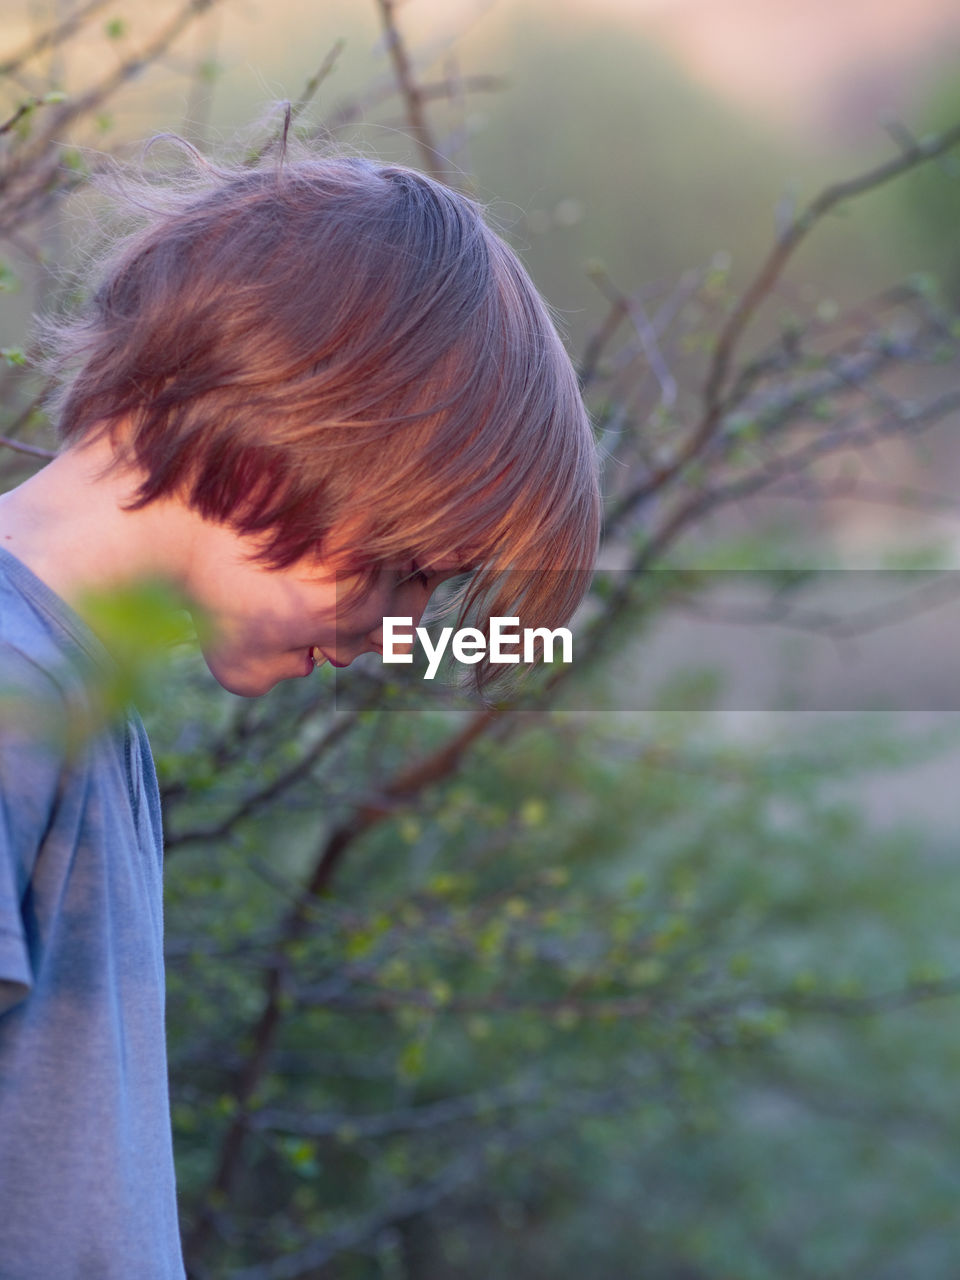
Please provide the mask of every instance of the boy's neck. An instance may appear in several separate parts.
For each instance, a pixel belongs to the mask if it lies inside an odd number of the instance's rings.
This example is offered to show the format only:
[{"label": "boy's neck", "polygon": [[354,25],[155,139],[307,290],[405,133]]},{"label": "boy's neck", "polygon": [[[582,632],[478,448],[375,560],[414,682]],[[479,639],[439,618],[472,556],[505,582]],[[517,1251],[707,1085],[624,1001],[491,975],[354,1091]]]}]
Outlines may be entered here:
[{"label": "boy's neck", "polygon": [[0,496],[0,545],[27,565],[48,586],[69,603],[76,603],[85,593],[102,591],[152,576],[181,585],[189,566],[198,520],[178,502],[162,500],[135,511],[124,510],[136,491],[136,480],[132,472],[111,466],[115,456],[108,440],[100,440],[88,445],[71,447],[14,490]]}]

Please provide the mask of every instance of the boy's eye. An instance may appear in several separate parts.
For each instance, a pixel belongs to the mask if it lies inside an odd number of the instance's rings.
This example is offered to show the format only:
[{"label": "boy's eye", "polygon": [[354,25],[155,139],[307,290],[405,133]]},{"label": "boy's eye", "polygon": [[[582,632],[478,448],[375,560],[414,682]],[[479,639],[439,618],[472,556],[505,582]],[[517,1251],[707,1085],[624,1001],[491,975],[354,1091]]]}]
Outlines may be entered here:
[{"label": "boy's eye", "polygon": [[409,574],[406,576],[415,580],[420,586],[427,587],[430,585],[430,574],[428,570],[422,568],[413,561]]}]

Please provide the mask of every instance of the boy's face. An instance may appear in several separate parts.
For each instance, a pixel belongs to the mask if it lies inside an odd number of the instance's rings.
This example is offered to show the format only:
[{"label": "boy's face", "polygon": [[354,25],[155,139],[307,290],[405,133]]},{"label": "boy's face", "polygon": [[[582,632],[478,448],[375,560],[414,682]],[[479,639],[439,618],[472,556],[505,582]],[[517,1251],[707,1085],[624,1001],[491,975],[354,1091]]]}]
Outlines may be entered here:
[{"label": "boy's face", "polygon": [[314,670],[314,649],[320,660],[344,667],[364,652],[382,652],[382,621],[384,616],[410,616],[416,626],[435,587],[460,570],[453,562],[425,565],[410,561],[381,568],[369,588],[359,597],[351,589],[356,580],[337,577],[324,565],[301,561],[283,570],[272,570],[250,559],[250,541],[214,525],[204,555],[196,557],[187,579],[187,592],[207,626],[202,626],[204,656],[211,673],[226,690],[245,696],[259,696],[284,679],[309,676]]}]

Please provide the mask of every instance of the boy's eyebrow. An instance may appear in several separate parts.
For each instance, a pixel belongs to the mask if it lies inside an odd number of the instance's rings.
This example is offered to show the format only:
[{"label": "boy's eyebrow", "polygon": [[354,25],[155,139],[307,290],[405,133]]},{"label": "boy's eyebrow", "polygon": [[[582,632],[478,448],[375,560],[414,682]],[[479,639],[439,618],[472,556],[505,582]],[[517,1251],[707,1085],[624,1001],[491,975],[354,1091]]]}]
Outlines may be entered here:
[{"label": "boy's eyebrow", "polygon": [[456,576],[475,572],[483,566],[482,558],[459,554],[434,557],[427,553],[419,554],[414,553],[411,558],[416,566],[416,571],[430,575],[442,573]]}]

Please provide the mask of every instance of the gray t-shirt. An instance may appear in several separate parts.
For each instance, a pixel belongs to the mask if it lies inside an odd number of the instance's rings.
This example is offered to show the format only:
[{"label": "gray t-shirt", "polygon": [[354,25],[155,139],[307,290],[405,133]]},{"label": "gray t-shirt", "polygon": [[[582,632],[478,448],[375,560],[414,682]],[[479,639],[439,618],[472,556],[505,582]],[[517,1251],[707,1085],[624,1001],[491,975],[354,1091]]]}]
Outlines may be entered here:
[{"label": "gray t-shirt", "polygon": [[94,681],[112,670],[112,658],[77,615],[18,560],[0,548],[0,1278],[6,1280],[182,1280],[184,1275],[177,1221],[164,1032],[164,982],[162,948],[162,842],[157,782],[140,717],[132,713],[74,741],[77,723],[91,717]]}]

